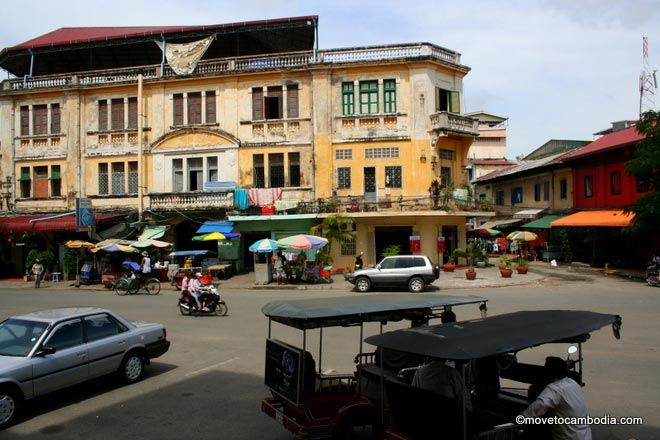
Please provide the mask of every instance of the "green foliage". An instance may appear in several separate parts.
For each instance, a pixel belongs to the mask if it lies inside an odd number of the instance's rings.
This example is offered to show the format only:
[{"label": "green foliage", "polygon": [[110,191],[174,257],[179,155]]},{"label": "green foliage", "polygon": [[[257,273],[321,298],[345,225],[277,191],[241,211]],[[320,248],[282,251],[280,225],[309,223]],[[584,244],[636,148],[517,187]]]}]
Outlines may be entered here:
[{"label": "green foliage", "polygon": [[506,267],[507,268],[511,268],[512,262],[511,258],[505,255],[503,255],[500,259],[502,266]]},{"label": "green foliage", "polygon": [[520,267],[527,267],[528,265],[528,261],[524,258],[521,257],[517,259],[517,266]]},{"label": "green foliage", "polygon": [[480,249],[473,241],[467,244],[466,249],[459,248],[455,249],[453,253],[454,259],[459,258],[466,258],[468,265],[472,266],[475,261],[486,261],[486,257],[485,252]]},{"label": "green foliage", "polygon": [[26,258],[25,266],[26,272],[26,273],[30,273],[33,265],[39,254],[39,251],[35,249],[31,249],[33,250],[30,250]]},{"label": "green foliage", "polygon": [[401,245],[390,245],[383,249],[381,255],[384,259],[384,257],[399,255],[401,252]]},{"label": "green foliage", "polygon": [[639,198],[635,204],[625,210],[636,214],[629,231],[657,232],[660,227],[660,111],[645,112],[637,125],[637,131],[646,137],[637,143],[632,159],[626,163],[626,169],[629,174],[636,176],[638,180],[647,184],[651,192]]},{"label": "green foliage", "polygon": [[39,259],[45,270],[52,270],[52,267],[55,261],[55,256],[52,251],[47,250],[45,251],[40,251],[33,249],[31,249],[26,258],[26,271],[30,272],[33,265],[36,259]]},{"label": "green foliage", "polygon": [[77,265],[79,260],[78,257],[78,250],[71,249],[66,247],[64,254],[63,260],[63,271],[65,279],[68,279],[68,274],[77,272]]},{"label": "green foliage", "polygon": [[564,228],[561,228],[558,234],[560,243],[560,249],[564,259],[564,261],[568,262],[572,261],[573,255],[572,246],[572,242],[570,234],[568,230]]},{"label": "green foliage", "polygon": [[329,240],[329,242],[327,246],[321,250],[321,255],[327,252],[327,258],[331,259],[333,242],[351,241],[355,239],[354,235],[350,231],[353,220],[351,217],[336,215],[332,215],[325,218],[322,223],[314,226],[311,229],[312,234],[321,236]]}]

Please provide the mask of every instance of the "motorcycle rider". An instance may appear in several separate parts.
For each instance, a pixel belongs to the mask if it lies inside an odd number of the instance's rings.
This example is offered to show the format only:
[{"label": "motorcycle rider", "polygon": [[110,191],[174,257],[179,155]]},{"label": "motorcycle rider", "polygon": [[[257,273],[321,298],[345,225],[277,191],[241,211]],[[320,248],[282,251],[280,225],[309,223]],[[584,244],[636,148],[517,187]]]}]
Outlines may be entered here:
[{"label": "motorcycle rider", "polygon": [[194,296],[199,310],[204,311],[208,311],[208,309],[204,304],[204,293],[202,289],[203,284],[201,280],[202,274],[199,272],[197,272],[191,282],[189,282],[189,290],[193,296]]},{"label": "motorcycle rider", "polygon": [[198,310],[202,310],[202,306],[199,299],[199,295],[194,285],[195,281],[190,270],[186,270],[184,273],[184,277],[182,281],[181,290],[181,294],[184,295],[187,293],[194,299]]}]

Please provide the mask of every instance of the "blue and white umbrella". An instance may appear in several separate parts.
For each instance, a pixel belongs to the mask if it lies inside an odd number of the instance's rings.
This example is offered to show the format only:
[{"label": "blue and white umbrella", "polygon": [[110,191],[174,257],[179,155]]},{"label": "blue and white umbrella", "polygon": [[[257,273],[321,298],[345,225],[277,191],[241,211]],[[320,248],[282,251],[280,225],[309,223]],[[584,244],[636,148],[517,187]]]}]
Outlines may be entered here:
[{"label": "blue and white umbrella", "polygon": [[278,243],[274,240],[268,239],[261,239],[252,244],[249,248],[250,252],[263,253],[273,252],[279,249]]}]

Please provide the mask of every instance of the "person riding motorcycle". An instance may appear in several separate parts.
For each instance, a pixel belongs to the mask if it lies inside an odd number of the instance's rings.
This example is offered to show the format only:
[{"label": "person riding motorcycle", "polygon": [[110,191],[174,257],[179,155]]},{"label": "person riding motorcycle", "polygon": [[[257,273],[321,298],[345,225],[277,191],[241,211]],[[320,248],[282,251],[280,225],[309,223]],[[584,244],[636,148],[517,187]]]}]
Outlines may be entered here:
[{"label": "person riding motorcycle", "polygon": [[201,284],[197,278],[202,274],[197,273],[194,278],[191,271],[186,271],[183,278],[182,283],[181,292],[183,296],[187,292],[195,301],[198,310],[204,309],[200,300],[200,295],[199,288]]},{"label": "person riding motorcycle", "polygon": [[660,269],[660,256],[656,254],[651,260],[647,266],[645,279],[646,279],[648,285],[653,286],[660,286],[660,275],[659,277]]}]

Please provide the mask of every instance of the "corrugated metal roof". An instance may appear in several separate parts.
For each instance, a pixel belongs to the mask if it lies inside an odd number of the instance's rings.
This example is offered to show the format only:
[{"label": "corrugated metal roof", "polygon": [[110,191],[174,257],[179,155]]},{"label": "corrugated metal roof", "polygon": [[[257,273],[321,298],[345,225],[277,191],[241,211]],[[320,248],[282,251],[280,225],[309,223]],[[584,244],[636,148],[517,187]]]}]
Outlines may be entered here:
[{"label": "corrugated metal roof", "polygon": [[606,135],[580,149],[567,153],[565,157],[562,158],[562,161],[569,161],[578,158],[580,158],[605,151],[618,148],[632,144],[645,138],[645,135],[638,132],[636,127],[630,127],[625,129]]},{"label": "corrugated metal roof", "polygon": [[560,153],[540,159],[534,160],[524,160],[519,162],[515,165],[504,169],[494,171],[475,180],[475,182],[479,183],[488,181],[529,171],[548,165],[555,162],[559,162],[558,159],[568,153]]}]

